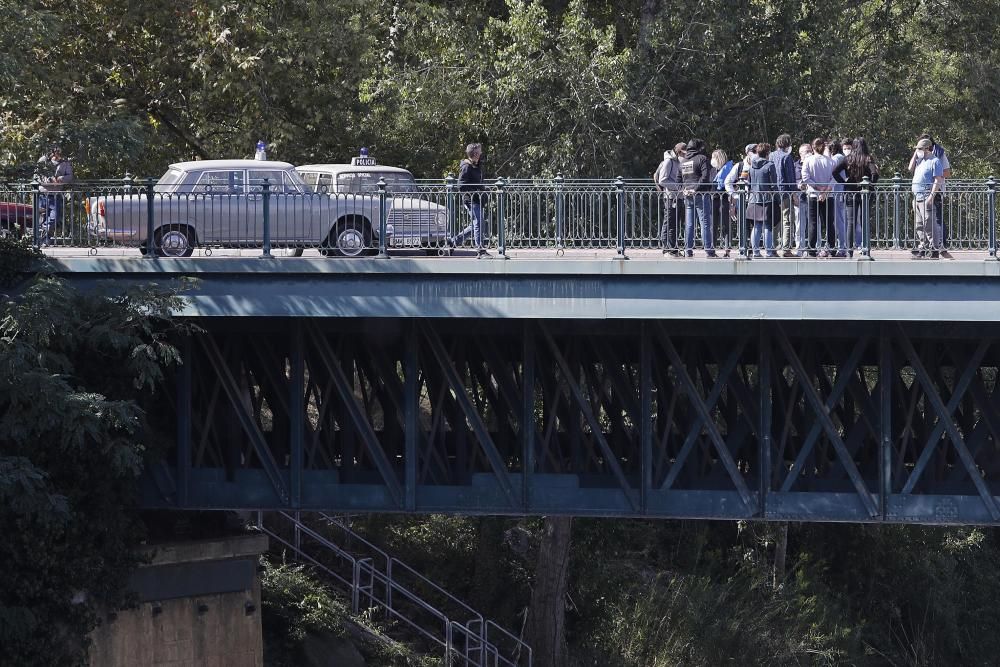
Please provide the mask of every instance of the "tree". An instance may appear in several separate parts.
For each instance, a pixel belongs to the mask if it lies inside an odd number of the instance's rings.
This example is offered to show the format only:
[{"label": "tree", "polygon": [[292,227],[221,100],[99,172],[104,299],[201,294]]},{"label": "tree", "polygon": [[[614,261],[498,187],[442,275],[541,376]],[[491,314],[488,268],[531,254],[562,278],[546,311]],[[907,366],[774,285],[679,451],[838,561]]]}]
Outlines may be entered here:
[{"label": "tree", "polygon": [[[42,277],[31,282],[17,298],[4,303],[0,335],[0,531],[5,537],[0,543],[0,643],[4,648],[0,663],[19,666],[86,664],[87,634],[108,614],[129,604],[128,575],[141,559],[137,549],[143,532],[136,505],[136,482],[146,454],[159,448],[156,424],[142,404],[164,400],[157,392],[164,367],[181,362],[168,338],[185,330],[170,318],[181,303],[177,287],[81,293],[55,279]],[[9,256],[9,246],[0,253],[0,263]]]},{"label": "tree", "polygon": [[527,640],[533,651],[533,659],[536,663],[558,667],[565,667],[569,664],[570,656],[566,638],[566,600],[568,590],[572,527],[572,517],[557,516],[545,518],[538,553],[527,623]]}]

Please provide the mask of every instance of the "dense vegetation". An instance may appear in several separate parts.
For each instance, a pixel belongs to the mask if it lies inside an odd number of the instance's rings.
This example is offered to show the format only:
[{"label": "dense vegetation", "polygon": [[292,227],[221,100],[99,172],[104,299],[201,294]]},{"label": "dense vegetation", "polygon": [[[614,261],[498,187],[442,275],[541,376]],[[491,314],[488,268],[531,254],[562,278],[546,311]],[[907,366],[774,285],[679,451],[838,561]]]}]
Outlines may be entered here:
[{"label": "dense vegetation", "polygon": [[[165,339],[178,329],[169,316],[179,305],[176,290],[152,288],[119,293],[80,293],[56,279],[41,277],[19,286],[16,298],[4,296],[0,309],[0,535],[0,647],[0,664],[20,667],[86,664],[87,633],[108,615],[129,602],[128,574],[139,561],[138,547],[144,531],[135,506],[136,482],[146,455],[162,446],[160,426],[143,405],[157,390],[163,368],[177,361],[177,352]],[[3,237],[0,241],[0,276],[7,278],[37,259],[29,248]]]},{"label": "dense vegetation", "polygon": [[80,175],[118,178],[125,172],[156,176],[168,162],[194,157],[250,157],[259,137],[270,143],[270,156],[298,163],[343,160],[365,144],[381,158],[431,178],[455,169],[463,145],[475,140],[487,144],[487,176],[544,174],[644,176],[653,171],[664,148],[696,135],[735,154],[748,140],[772,140],[783,130],[802,140],[822,133],[866,134],[886,172],[904,166],[916,135],[929,129],[947,148],[958,177],[983,177],[996,165],[1000,135],[1000,16],[986,0],[755,0],[737,5],[705,0],[401,0],[367,3],[350,0],[186,0],[168,3],[139,3],[128,0],[0,0],[0,85],[0,165],[23,176],[48,141],[61,141]]},{"label": "dense vegetation", "polygon": [[[1000,543],[994,530],[792,524],[787,527],[787,568],[776,571],[775,552],[785,526],[741,523],[575,519],[569,587],[565,598],[570,664],[609,667],[649,667],[741,665],[924,665],[995,665],[1000,639],[995,631],[1000,615],[992,601],[1000,592],[1000,575],[993,565],[1000,554]],[[520,628],[530,598],[543,521],[437,517],[422,519],[367,519],[361,527],[414,565],[511,627]]]}]

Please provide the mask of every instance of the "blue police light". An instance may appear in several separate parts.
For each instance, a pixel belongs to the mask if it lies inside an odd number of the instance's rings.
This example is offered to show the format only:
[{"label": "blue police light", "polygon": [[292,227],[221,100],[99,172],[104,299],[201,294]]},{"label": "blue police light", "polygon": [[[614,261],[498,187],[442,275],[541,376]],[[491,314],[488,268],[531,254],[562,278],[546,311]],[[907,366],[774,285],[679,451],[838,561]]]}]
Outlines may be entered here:
[{"label": "blue police light", "polygon": [[377,161],[373,158],[369,156],[369,150],[365,147],[360,147],[359,156],[351,158],[351,166],[377,166]]},{"label": "blue police light", "polygon": [[267,144],[263,140],[259,140],[256,145],[255,160],[267,160],[266,153]]}]

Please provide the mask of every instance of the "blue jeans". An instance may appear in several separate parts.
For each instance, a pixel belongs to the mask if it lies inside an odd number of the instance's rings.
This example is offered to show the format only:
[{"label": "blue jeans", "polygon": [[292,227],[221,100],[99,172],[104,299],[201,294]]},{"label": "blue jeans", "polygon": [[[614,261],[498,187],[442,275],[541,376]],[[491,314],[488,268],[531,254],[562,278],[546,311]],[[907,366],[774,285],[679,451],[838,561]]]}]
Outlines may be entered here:
[{"label": "blue jeans", "polygon": [[475,245],[478,249],[482,247],[482,206],[480,202],[466,202],[465,206],[470,215],[471,219],[470,224],[452,239],[455,246],[463,243],[471,236],[474,240]]},{"label": "blue jeans", "polygon": [[686,215],[685,222],[685,250],[694,250],[694,227],[696,214],[700,225],[704,249],[710,254],[714,253],[712,222],[712,204],[710,195],[706,192],[685,198]]}]

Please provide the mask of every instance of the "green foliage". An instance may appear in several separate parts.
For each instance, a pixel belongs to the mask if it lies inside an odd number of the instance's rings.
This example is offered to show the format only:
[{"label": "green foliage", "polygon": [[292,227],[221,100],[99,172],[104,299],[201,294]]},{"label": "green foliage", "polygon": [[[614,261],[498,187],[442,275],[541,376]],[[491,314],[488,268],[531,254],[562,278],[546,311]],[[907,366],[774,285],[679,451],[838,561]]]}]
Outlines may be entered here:
[{"label": "green foliage", "polygon": [[138,289],[123,293],[79,293],[53,278],[38,278],[16,300],[5,303],[0,321],[0,534],[0,560],[5,566],[0,573],[0,643],[4,648],[0,663],[23,666],[85,664],[87,635],[105,614],[128,605],[127,577],[140,558],[136,548],[143,533],[135,505],[135,483],[147,451],[157,445],[157,426],[144,408],[148,401],[162,400],[157,391],[164,366],[178,362],[177,352],[167,341],[168,335],[182,331],[169,317],[180,305],[178,289]]},{"label": "green foliage", "polygon": [[348,611],[341,599],[335,597],[301,565],[273,564],[266,558],[261,558],[262,621],[266,664],[275,667],[292,666],[301,664],[300,646],[308,634],[321,634],[334,637],[345,636],[344,621]]},{"label": "green foliage", "polygon": [[885,174],[904,167],[915,136],[929,128],[949,150],[957,177],[984,177],[996,164],[1000,52],[1000,17],[989,2],[754,1],[737,9],[719,2],[667,0],[468,1],[402,0],[390,3],[309,0],[249,2],[220,0],[181,4],[138,4],[121,0],[77,0],[26,5],[0,0],[0,19],[19,28],[0,38],[0,136],[4,171],[24,174],[47,141],[61,140],[81,176],[119,177],[125,172],[158,175],[169,162],[190,157],[248,157],[259,137],[269,141],[271,156],[299,163],[343,160],[365,144],[383,160],[435,178],[457,168],[462,146],[474,140],[487,144],[487,176],[549,174],[637,177],[651,172],[664,148],[695,135],[734,154],[749,140],[771,140],[785,130],[801,141],[822,134],[867,135]]},{"label": "green foliage", "polygon": [[17,286],[25,281],[31,269],[35,267],[41,267],[42,253],[33,247],[27,238],[17,239],[10,235],[0,235],[0,288],[8,288]]}]

